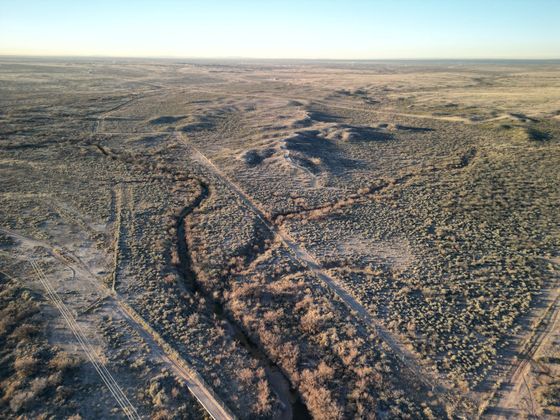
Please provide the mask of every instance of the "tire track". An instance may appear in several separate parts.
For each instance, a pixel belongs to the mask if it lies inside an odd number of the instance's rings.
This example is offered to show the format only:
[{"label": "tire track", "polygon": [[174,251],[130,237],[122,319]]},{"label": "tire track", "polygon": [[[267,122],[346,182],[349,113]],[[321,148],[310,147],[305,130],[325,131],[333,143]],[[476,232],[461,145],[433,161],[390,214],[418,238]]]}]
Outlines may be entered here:
[{"label": "tire track", "polygon": [[[196,293],[200,293],[212,306],[213,316],[224,322],[234,331],[237,342],[248,351],[254,360],[263,364],[268,383],[272,391],[278,398],[283,406],[281,416],[277,419],[291,419],[296,411],[300,419],[309,419],[310,415],[302,401],[301,396],[295,393],[286,392],[283,388],[290,389],[295,388],[286,375],[261,347],[252,340],[241,326],[230,316],[224,311],[222,303],[201,287],[194,270],[188,243],[185,226],[187,219],[196,209],[201,207],[202,203],[210,197],[210,188],[205,181],[197,179],[201,191],[194,201],[182,210],[177,219],[176,229],[177,233],[177,248],[180,266],[180,273],[187,286]],[[277,382],[281,382],[280,387]]]},{"label": "tire track", "polygon": [[316,259],[304,247],[299,244],[283,229],[270,220],[254,201],[236,183],[232,181],[203,154],[179,132],[175,132],[176,139],[187,146],[192,151],[191,156],[214,173],[241,201],[263,224],[274,235],[290,250],[294,259],[312,272],[330,289],[339,297],[348,308],[353,313],[366,324],[372,327],[378,335],[391,349],[405,368],[429,389],[437,393],[444,399],[454,404],[462,398],[452,391],[453,386],[443,377],[436,373],[429,372],[419,364],[416,356],[410,351],[382,325],[370,315],[369,311],[356,300],[344,287],[341,283],[327,273]]},{"label": "tire track", "polygon": [[511,369],[507,379],[502,383],[502,387],[507,386],[511,388],[505,394],[498,398],[496,403],[490,405],[487,409],[490,420],[498,420],[508,416],[502,413],[508,413],[516,408],[521,399],[523,386],[527,387],[527,392],[532,395],[531,391],[527,384],[526,377],[530,370],[533,358],[540,349],[548,336],[556,331],[560,325],[560,294],[557,289],[557,295],[549,306],[539,322],[539,324],[546,323],[545,328],[536,331],[526,344],[523,352],[518,356],[519,360]]},{"label": "tire track", "polygon": [[352,103],[345,103],[337,102],[336,104],[324,99],[309,100],[309,98],[299,98],[291,96],[281,95],[247,94],[231,92],[227,92],[213,91],[205,89],[197,89],[196,92],[214,95],[226,95],[245,99],[249,98],[260,99],[279,100],[277,99],[294,100],[304,103],[311,102],[312,105],[321,106],[328,108],[348,110],[348,111],[391,116],[399,116],[409,118],[428,120],[462,123],[468,125],[473,125],[496,121],[511,118],[511,114],[505,113],[497,116],[479,120],[472,120],[464,116],[422,114],[408,113],[401,112],[397,110],[382,110],[359,107]]},{"label": "tire track", "polygon": [[81,328],[70,311],[49,282],[44,272],[36,262],[31,259],[29,261],[39,280],[45,289],[50,299],[57,308],[95,369],[128,419],[141,419],[135,408],[106,367],[102,362],[97,354],[89,344],[87,339]]},{"label": "tire track", "polygon": [[121,183],[119,189],[115,194],[115,223],[114,228],[115,234],[113,250],[113,270],[111,280],[111,288],[116,294],[120,276],[124,270],[123,263],[123,254],[129,254],[130,250],[128,244],[128,232],[126,227],[131,221],[131,215],[132,211],[130,207],[131,195],[130,188],[126,185]]},{"label": "tire track", "polygon": [[[149,324],[129,305],[115,292],[111,291],[103,282],[99,281],[80,260],[69,252],[54,248],[47,243],[23,236],[8,229],[0,228],[0,232],[18,239],[28,244],[45,249],[63,264],[74,272],[79,274],[89,282],[93,289],[102,293],[102,298],[107,300],[109,305],[113,305],[115,310],[124,317],[133,330],[139,334],[148,345],[153,355],[172,370],[180,378],[184,381],[189,391],[199,402],[214,420],[233,420],[237,418],[228,407],[192,366]],[[65,320],[69,322],[69,326],[75,334],[73,327],[77,327],[78,335],[81,330],[69,310],[62,302],[49,283],[43,283],[43,277],[39,274],[43,271],[37,266],[39,279],[47,291],[48,295],[60,311]],[[137,417],[126,417],[137,419],[138,415],[135,411],[129,414]],[[81,345],[87,345],[87,341],[78,339]],[[109,389],[118,392],[110,382]],[[101,377],[110,381],[111,375]],[[98,358],[95,352],[91,350],[93,356]],[[92,361],[95,368],[97,361]],[[102,364],[101,373],[105,367]],[[37,263],[31,260],[32,265]],[[84,350],[89,355],[88,351]]]},{"label": "tire track", "polygon": [[119,311],[127,320],[132,327],[136,330],[149,346],[154,355],[158,357],[174,371],[177,376],[184,380],[190,392],[197,400],[214,420],[235,420],[235,416],[220,398],[199,374],[162,338],[160,334],[151,327],[134,309],[117,297],[115,299]]}]

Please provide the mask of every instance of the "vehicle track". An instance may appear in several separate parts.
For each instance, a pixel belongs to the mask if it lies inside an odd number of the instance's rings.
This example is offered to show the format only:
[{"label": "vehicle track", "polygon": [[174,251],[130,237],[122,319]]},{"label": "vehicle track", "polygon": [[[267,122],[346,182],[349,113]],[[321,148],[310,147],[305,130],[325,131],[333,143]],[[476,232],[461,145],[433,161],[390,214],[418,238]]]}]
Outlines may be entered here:
[{"label": "vehicle track", "polygon": [[275,100],[282,99],[299,101],[304,103],[309,102],[315,105],[323,106],[327,108],[340,109],[349,110],[353,112],[360,112],[384,115],[431,120],[453,122],[458,122],[471,125],[502,120],[503,119],[511,118],[510,114],[503,114],[490,118],[478,120],[472,120],[468,118],[460,116],[450,116],[425,114],[405,113],[397,111],[385,110],[378,110],[359,107],[352,104],[345,105],[340,103],[336,104],[331,103],[325,100],[310,100],[306,98],[295,98],[291,96],[275,95],[244,94],[240,93],[223,92],[198,89],[195,91],[210,94],[214,94],[231,96],[244,98],[267,99]]},{"label": "vehicle track", "polygon": [[[176,229],[177,235],[177,248],[179,259],[179,271],[190,290],[201,294],[213,308],[213,315],[226,324],[234,332],[234,336],[241,346],[247,350],[254,360],[263,363],[267,379],[272,392],[278,397],[282,406],[282,414],[276,419],[291,419],[295,409],[300,418],[311,418],[299,395],[290,395],[278,385],[278,381],[282,382],[287,389],[292,389],[293,385],[279,367],[272,360],[261,347],[252,340],[243,329],[224,311],[222,303],[216,300],[211,293],[207,293],[199,284],[195,273],[192,267],[192,261],[185,232],[185,224],[188,217],[210,197],[210,189],[207,183],[201,180],[197,180],[201,190],[195,200],[182,210],[177,219]],[[292,397],[295,401],[291,401]]]},{"label": "vehicle track", "polygon": [[125,394],[122,389],[103,363],[95,351],[89,344],[87,339],[81,328],[70,311],[59,296],[50,283],[44,272],[36,262],[31,259],[29,261],[39,280],[45,289],[49,298],[59,311],[85,353],[99,375],[128,419],[141,419],[135,408]]},{"label": "vehicle track", "polygon": [[204,380],[158,333],[133,309],[119,298],[115,298],[119,311],[128,321],[131,326],[136,330],[149,346],[154,355],[158,357],[173,370],[177,376],[184,380],[190,392],[214,420],[232,420],[236,418],[233,414]]},{"label": "vehicle track", "polygon": [[476,149],[472,148],[461,156],[458,163],[453,162],[438,166],[434,165],[425,170],[405,173],[397,178],[389,180],[384,180],[375,185],[371,185],[363,191],[349,194],[336,202],[309,208],[302,208],[295,210],[291,210],[280,212],[276,212],[270,216],[270,220],[276,225],[280,226],[282,224],[281,220],[285,218],[297,217],[300,218],[311,215],[317,212],[329,214],[336,210],[351,206],[368,201],[385,190],[399,185],[401,186],[406,185],[417,177],[428,176],[432,176],[439,171],[462,170],[466,168],[471,164],[477,154]]},{"label": "vehicle track", "polygon": [[[154,356],[171,369],[179,378],[183,379],[190,392],[199,402],[214,420],[232,420],[236,417],[209,385],[205,381],[176,350],[163,339],[141,316],[116,293],[112,291],[96,278],[78,258],[67,251],[63,249],[64,255],[60,254],[59,250],[44,242],[21,235],[8,229],[0,228],[0,232],[26,242],[34,246],[43,248],[49,252],[58,260],[68,268],[83,275],[93,288],[101,292],[108,304],[113,306],[127,321],[132,328],[145,340]],[[60,313],[71,322],[70,329],[75,325],[79,327],[68,309],[65,305]],[[43,277],[38,277],[51,298],[52,288],[47,284],[43,284]],[[57,303],[62,302],[60,298],[52,301],[59,308]]]},{"label": "vehicle track", "polygon": [[131,214],[132,210],[130,209],[131,195],[130,188],[125,184],[121,183],[119,189],[114,193],[115,201],[115,221],[114,228],[115,234],[113,256],[112,289],[116,294],[119,281],[124,271],[122,254],[124,253],[128,254],[130,251],[128,245],[128,233],[127,226],[131,221]]},{"label": "vehicle track", "polygon": [[545,328],[541,330],[536,330],[535,334],[530,338],[524,351],[519,355],[517,363],[513,366],[507,379],[502,385],[510,388],[505,395],[499,398],[496,404],[492,404],[489,410],[498,412],[489,416],[490,420],[499,420],[508,415],[500,413],[508,413],[516,408],[521,399],[522,389],[525,385],[527,392],[532,393],[528,387],[526,377],[530,370],[532,361],[537,352],[539,351],[548,337],[560,328],[560,293],[557,292],[556,297],[547,309],[540,322],[546,322]]},{"label": "vehicle track", "polygon": [[101,129],[104,121],[111,113],[116,111],[128,105],[133,102],[146,96],[152,92],[146,92],[142,93],[133,93],[134,97],[123,102],[107,110],[99,112],[95,112],[94,114],[99,114],[95,120],[94,124],[92,128],[92,133],[95,134]]},{"label": "vehicle track", "polygon": [[175,136],[177,140],[186,145],[191,151],[191,156],[212,171],[241,201],[274,235],[278,237],[281,241],[291,252],[295,260],[311,271],[331,289],[346,305],[349,309],[368,325],[374,328],[380,337],[392,350],[398,356],[400,361],[410,372],[430,389],[448,400],[456,401],[452,397],[451,386],[443,376],[434,373],[430,373],[420,366],[416,357],[407,349],[382,325],[371,316],[366,308],[361,305],[338,281],[326,273],[315,258],[304,247],[299,244],[283,229],[271,221],[257,203],[240,188],[236,183],[232,181],[190,142],[186,139],[182,133],[175,131]]},{"label": "vehicle track", "polygon": [[310,188],[313,189],[317,188],[318,180],[317,175],[303,165],[298,164],[295,160],[291,158],[290,154],[290,150],[285,147],[286,146],[281,146],[281,148],[284,152],[284,158],[291,166],[297,170],[304,172],[308,174],[310,178]]}]

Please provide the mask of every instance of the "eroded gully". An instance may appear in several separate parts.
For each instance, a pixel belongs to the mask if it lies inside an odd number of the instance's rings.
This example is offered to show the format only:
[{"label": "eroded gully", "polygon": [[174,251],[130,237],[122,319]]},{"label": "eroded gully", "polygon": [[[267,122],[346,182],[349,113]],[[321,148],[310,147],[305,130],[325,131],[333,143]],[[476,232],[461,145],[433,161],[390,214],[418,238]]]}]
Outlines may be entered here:
[{"label": "eroded gully", "polygon": [[185,227],[186,218],[210,196],[210,189],[206,183],[198,180],[201,192],[193,202],[182,210],[177,219],[176,229],[177,235],[177,251],[179,259],[179,271],[185,287],[203,296],[210,306],[212,311],[220,320],[224,321],[238,342],[242,346],[256,359],[264,366],[268,383],[273,391],[282,403],[284,407],[281,414],[278,418],[284,420],[292,419],[303,420],[311,419],[311,416],[299,395],[290,383],[288,379],[278,366],[273,362],[257,344],[253,342],[240,326],[225,312],[223,304],[202,288],[197,280],[196,274],[192,268],[192,261],[187,242]]}]

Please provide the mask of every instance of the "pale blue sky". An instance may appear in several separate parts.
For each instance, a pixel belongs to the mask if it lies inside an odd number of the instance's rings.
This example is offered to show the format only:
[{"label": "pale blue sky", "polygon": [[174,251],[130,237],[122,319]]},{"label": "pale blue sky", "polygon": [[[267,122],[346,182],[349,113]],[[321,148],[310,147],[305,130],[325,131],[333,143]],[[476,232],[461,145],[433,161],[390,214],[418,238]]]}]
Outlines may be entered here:
[{"label": "pale blue sky", "polygon": [[90,0],[0,0],[0,54],[203,57],[314,58],[368,59],[414,58],[560,58],[560,0],[414,0],[278,1],[234,1],[202,0],[198,1]]}]

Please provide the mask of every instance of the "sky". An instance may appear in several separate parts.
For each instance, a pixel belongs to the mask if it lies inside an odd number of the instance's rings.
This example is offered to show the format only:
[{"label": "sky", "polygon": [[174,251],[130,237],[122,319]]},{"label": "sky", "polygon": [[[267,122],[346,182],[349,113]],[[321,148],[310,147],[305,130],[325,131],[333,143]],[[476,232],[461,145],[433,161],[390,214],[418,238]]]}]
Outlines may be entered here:
[{"label": "sky", "polygon": [[224,57],[332,59],[500,59],[560,59],[560,0],[345,0],[338,1],[272,0],[249,1],[223,0],[163,0],[157,1],[127,0],[0,0],[0,55],[24,55],[217,58]]}]

